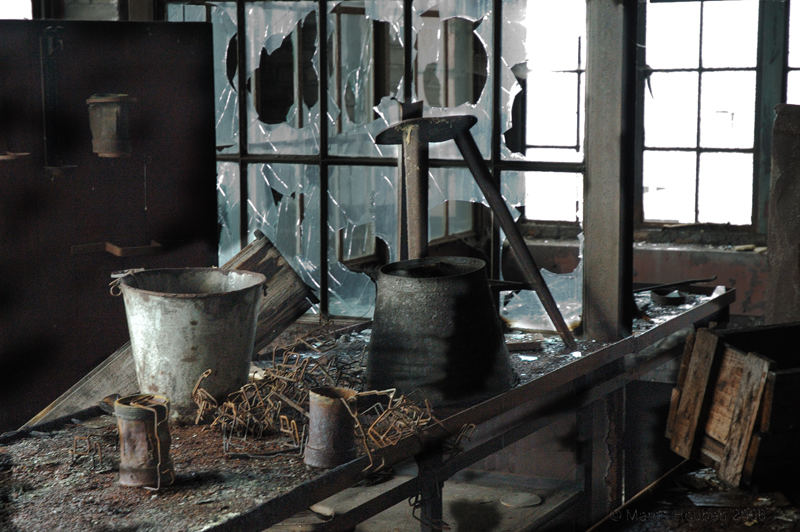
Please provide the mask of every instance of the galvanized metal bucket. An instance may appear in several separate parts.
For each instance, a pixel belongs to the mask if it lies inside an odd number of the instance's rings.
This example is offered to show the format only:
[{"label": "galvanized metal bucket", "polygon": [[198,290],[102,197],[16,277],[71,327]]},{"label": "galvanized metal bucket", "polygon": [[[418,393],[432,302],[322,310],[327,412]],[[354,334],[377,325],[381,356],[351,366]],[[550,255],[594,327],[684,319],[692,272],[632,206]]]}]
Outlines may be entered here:
[{"label": "galvanized metal bucket", "polygon": [[114,404],[114,410],[117,420],[119,435],[120,460],[119,471],[119,483],[123,485],[159,488],[173,483],[175,478],[172,461],[169,455],[171,440],[169,429],[169,400],[163,396],[148,394],[136,394],[117,399]]},{"label": "galvanized metal bucket", "polygon": [[262,274],[243,271],[226,271],[214,268],[185,268],[181,269],[156,269],[130,273],[118,280],[123,297],[140,392],[165,395],[171,400],[173,419],[189,422],[195,418],[196,406],[191,397],[194,386],[203,372],[210,368],[212,372],[202,386],[219,401],[246,383],[251,363],[258,308],[266,279]]},{"label": "galvanized metal bucket", "polygon": [[331,468],[354,459],[356,455],[356,448],[354,434],[354,420],[347,406],[344,402],[353,399],[357,393],[354,389],[335,387],[320,387],[309,391],[309,434],[304,453],[304,461],[308,466],[323,468]]},{"label": "galvanized metal bucket", "polygon": [[415,391],[435,406],[454,406],[472,403],[504,391],[511,386],[513,379],[509,358],[496,308],[490,292],[484,260],[465,257],[430,257],[387,264],[381,268],[376,282],[377,291],[371,338],[368,350],[366,377],[368,389],[396,388],[404,395]]}]

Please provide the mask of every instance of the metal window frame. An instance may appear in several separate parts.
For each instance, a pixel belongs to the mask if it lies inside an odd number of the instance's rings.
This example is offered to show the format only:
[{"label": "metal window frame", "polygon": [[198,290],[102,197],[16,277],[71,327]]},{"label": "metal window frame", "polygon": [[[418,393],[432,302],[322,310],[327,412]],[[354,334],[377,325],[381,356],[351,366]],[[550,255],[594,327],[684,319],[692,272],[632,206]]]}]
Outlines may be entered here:
[{"label": "metal window frame", "polygon": [[[766,235],[767,205],[769,194],[772,127],[775,104],[785,101],[786,88],[789,9],[789,0],[760,1],[757,34],[757,61],[755,67],[707,68],[702,65],[702,26],[703,8],[707,0],[638,0],[645,8],[639,10],[639,29],[637,39],[637,92],[636,96],[637,116],[636,127],[634,217],[636,229],[655,229],[663,227],[665,223],[645,220],[643,209],[643,156],[645,151],[691,151],[696,154],[694,224],[699,224],[699,175],[700,153],[749,153],[753,155],[753,192],[751,225],[734,226],[761,235]],[[752,148],[707,148],[700,145],[700,112],[703,72],[752,71],[756,76],[755,98],[754,135]],[[644,99],[647,77],[654,72],[697,72],[701,79],[698,85],[697,135],[694,148],[676,147],[647,147],[644,143]],[[651,69],[645,63],[646,29],[646,3],[684,2],[701,2],[700,39],[698,49],[699,64],[697,68]],[[720,227],[724,231],[731,227],[727,224],[702,224]]]},{"label": "metal window frame", "polygon": [[[283,163],[313,165],[319,167],[320,191],[320,314],[329,317],[328,248],[330,244],[327,231],[329,180],[329,168],[337,166],[368,166],[397,167],[397,158],[358,156],[337,156],[329,154],[329,135],[327,124],[321,123],[319,129],[319,153],[308,155],[270,154],[249,153],[247,133],[247,97],[239,97],[238,102],[239,125],[238,152],[215,153],[216,162],[236,163],[239,167],[240,215],[240,246],[245,246],[249,240],[248,227],[249,217],[247,207],[249,193],[247,176],[249,165]],[[502,0],[492,0],[492,56],[490,60],[490,81],[484,90],[491,90],[492,112],[491,148],[488,163],[495,184],[499,189],[503,172],[514,171],[533,171],[583,173],[585,163],[514,160],[504,160],[501,151],[501,76],[497,75],[502,70]],[[320,121],[324,120],[328,112],[328,48],[326,39],[319,38],[319,91]],[[405,101],[412,101],[413,58],[412,47],[404,45],[404,80],[402,95]],[[413,0],[403,0],[403,43],[413,42],[412,13]],[[328,7],[332,0],[317,0],[317,31],[320,36],[327,35]],[[490,268],[491,275],[498,275],[500,267],[500,245],[499,232],[495,230]],[[246,6],[258,0],[235,0],[237,28],[246,28]],[[459,159],[431,159],[429,167],[434,168],[466,168],[466,163]],[[245,87],[248,73],[245,68],[237,68],[237,87]],[[238,48],[238,65],[246,65],[246,49],[242,37]],[[161,0],[159,13],[166,13],[166,4],[191,4],[197,2]]]}]

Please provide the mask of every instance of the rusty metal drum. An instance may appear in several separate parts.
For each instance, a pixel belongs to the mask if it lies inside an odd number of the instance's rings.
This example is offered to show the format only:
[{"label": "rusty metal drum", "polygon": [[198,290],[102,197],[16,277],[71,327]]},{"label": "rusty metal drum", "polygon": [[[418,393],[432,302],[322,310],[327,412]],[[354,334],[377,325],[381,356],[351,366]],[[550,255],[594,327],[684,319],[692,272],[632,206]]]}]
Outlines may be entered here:
[{"label": "rusty metal drum", "polygon": [[376,283],[377,291],[371,338],[368,348],[366,384],[368,389],[396,388],[405,395],[414,392],[429,400],[433,406],[460,406],[476,402],[506,390],[513,384],[513,374],[497,311],[489,287],[484,260],[465,257],[429,257],[387,264],[380,269]]}]

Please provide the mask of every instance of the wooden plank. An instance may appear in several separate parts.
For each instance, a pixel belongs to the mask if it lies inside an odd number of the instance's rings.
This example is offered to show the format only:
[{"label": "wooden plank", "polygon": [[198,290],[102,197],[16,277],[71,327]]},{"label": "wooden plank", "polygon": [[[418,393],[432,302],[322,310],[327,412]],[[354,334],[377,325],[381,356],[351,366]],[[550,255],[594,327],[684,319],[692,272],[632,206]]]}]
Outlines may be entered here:
[{"label": "wooden plank", "polygon": [[684,347],[684,350],[679,369],[677,380],[677,387],[682,388],[685,381],[688,370],[689,363],[691,359],[691,353],[693,352],[697,331],[692,331],[687,337]]},{"label": "wooden plank", "polygon": [[671,391],[670,403],[665,436],[671,440],[675,421],[675,416],[679,402],[682,388],[684,384],[696,337],[696,332],[692,331],[687,337],[684,345],[684,349],[679,368],[676,387]]},{"label": "wooden plank", "polygon": [[770,368],[770,360],[750,352],[748,359],[748,363],[745,367],[733,408],[732,424],[727,439],[725,452],[721,460],[718,473],[722,480],[734,486],[738,486],[741,480],[743,467],[747,456],[747,451],[755,424],[768,372]]},{"label": "wooden plank", "polygon": [[[252,271],[262,273],[267,277],[266,292],[259,310],[254,354],[264,348],[287,327],[310,308],[314,296],[310,289],[296,274],[270,241],[258,231],[255,239],[220,268]],[[108,395],[116,393],[122,395],[134,393],[138,388],[130,343],[127,342],[20,428],[29,428],[37,424],[61,417],[97,403]]]},{"label": "wooden plank", "polygon": [[685,380],[674,416],[672,431],[671,449],[679,455],[685,458],[689,458],[692,452],[700,416],[706,394],[706,390],[712,366],[719,344],[719,338],[707,329],[701,329],[697,332]]},{"label": "wooden plank", "polygon": [[771,423],[776,381],[776,373],[771,371],[767,376],[764,389],[764,394],[761,403],[758,419],[758,427],[761,432],[769,432]]},{"label": "wooden plank", "polygon": [[755,432],[751,437],[742,471],[741,484],[749,484],[753,478],[753,473],[761,445],[762,436]]},{"label": "wooden plank", "polygon": [[726,443],[733,417],[733,407],[736,400],[745,367],[749,364],[747,355],[727,346],[721,347],[722,354],[718,355],[719,361],[719,369],[716,373],[716,378],[712,377],[709,382],[706,396],[710,397],[707,416],[704,429],[706,434],[719,441]]}]

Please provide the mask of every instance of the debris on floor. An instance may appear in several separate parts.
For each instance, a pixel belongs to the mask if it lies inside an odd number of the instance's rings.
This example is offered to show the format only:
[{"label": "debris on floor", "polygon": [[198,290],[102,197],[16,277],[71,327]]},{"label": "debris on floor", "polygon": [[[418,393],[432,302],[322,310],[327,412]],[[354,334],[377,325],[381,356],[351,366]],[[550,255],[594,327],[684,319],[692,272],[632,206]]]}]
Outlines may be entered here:
[{"label": "debris on floor", "polygon": [[614,512],[593,531],[653,532],[667,530],[685,532],[703,531],[716,532],[754,531],[758,530],[775,531],[797,530],[800,522],[800,510],[797,504],[797,493],[788,493],[773,490],[771,486],[764,486],[770,491],[759,491],[755,488],[747,489],[733,488],[721,480],[715,470],[692,461],[688,461],[661,482],[651,491],[630,504]]}]

